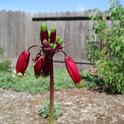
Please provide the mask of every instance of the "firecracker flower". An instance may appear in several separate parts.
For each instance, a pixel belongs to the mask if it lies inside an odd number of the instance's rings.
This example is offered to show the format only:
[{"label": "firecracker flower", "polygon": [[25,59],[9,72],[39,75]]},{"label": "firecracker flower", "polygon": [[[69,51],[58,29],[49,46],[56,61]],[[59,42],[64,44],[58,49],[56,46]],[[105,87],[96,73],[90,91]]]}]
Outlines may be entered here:
[{"label": "firecracker flower", "polygon": [[[52,61],[51,61],[54,55],[55,54],[59,52],[65,53],[64,54],[65,56],[64,61],[68,72],[72,80],[73,80],[77,87],[78,87],[81,82],[82,85],[80,73],[74,61],[71,57],[66,55],[66,53],[61,49],[63,49],[62,44],[63,44],[63,40],[58,36],[56,34],[56,28],[54,27],[53,26],[49,32],[48,29],[48,28],[46,23],[42,23],[40,29],[40,37],[42,46],[41,47],[41,51],[36,55],[34,63],[34,73],[36,77],[39,77],[40,75],[44,76],[48,76],[50,73]],[[27,69],[29,62],[30,54],[29,50],[33,47],[30,47],[27,51],[25,50],[22,52],[17,61],[16,66],[16,74],[20,76],[20,75],[24,75],[26,69]],[[36,45],[32,46],[34,47],[38,46]]]},{"label": "firecracker flower", "polygon": [[56,53],[61,52],[63,53],[65,57],[64,60],[66,67],[67,70],[71,78],[74,82],[76,87],[79,88],[80,88],[83,86],[83,82],[82,84],[80,73],[73,59],[69,56],[63,51],[63,41],[61,37],[56,34],[56,28],[54,27],[52,27],[50,31],[48,31],[48,27],[46,23],[42,23],[40,29],[40,34],[41,46],[35,45],[32,46],[27,49],[29,50],[24,50],[20,55],[18,59],[16,64],[16,68],[15,70],[17,75],[20,76],[24,75],[25,72],[28,66],[30,57],[30,49],[34,47],[40,47],[40,51],[37,54],[34,60],[34,74],[37,78],[41,76],[48,76],[50,75],[50,111],[49,123],[52,124],[52,120],[53,106],[53,93],[54,89],[53,88],[54,84],[53,67],[53,58]]}]

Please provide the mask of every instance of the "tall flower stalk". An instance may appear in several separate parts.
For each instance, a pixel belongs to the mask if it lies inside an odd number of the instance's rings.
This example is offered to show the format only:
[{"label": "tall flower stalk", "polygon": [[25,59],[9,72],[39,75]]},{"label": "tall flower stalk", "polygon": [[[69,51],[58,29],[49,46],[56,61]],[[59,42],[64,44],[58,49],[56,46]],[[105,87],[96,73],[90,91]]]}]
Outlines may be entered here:
[{"label": "tall flower stalk", "polygon": [[40,38],[41,42],[41,46],[35,45],[32,46],[27,49],[29,50],[24,50],[20,55],[17,61],[16,66],[15,73],[19,76],[25,75],[24,74],[28,66],[30,57],[30,49],[32,49],[34,47],[40,47],[41,49],[36,56],[34,62],[34,74],[36,78],[40,77],[41,76],[50,76],[50,98],[49,115],[49,124],[53,124],[54,118],[53,120],[54,104],[54,73],[53,62],[53,58],[56,53],[61,52],[63,53],[65,57],[64,59],[67,70],[71,78],[74,82],[76,87],[79,88],[81,88],[83,85],[81,79],[80,73],[73,59],[69,56],[62,50],[63,48],[62,43],[63,45],[63,41],[61,37],[57,35],[56,34],[56,28],[52,27],[50,31],[48,31],[48,28],[46,23],[42,23],[41,25]]},{"label": "tall flower stalk", "polygon": [[[49,124],[53,124],[53,119],[54,105],[54,75],[53,62],[52,63],[50,73],[50,100],[49,113]],[[54,59],[50,60],[53,61],[53,60]]]}]

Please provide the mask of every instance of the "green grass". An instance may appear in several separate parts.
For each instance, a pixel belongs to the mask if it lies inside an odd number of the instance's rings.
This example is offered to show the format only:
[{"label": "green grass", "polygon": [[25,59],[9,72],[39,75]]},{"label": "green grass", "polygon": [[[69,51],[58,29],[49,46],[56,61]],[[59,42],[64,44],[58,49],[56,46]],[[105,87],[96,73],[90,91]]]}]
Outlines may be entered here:
[{"label": "green grass", "polygon": [[[32,67],[31,69],[30,67],[26,72],[24,76],[23,77],[13,76],[13,73],[9,72],[0,72],[0,88],[7,89],[11,89],[21,92],[19,91],[26,92],[33,94],[41,93],[45,93],[49,91],[49,76],[47,77],[43,77],[35,78],[33,71]],[[60,90],[64,88],[64,89],[66,88],[70,88],[74,87],[74,84],[70,78],[65,68],[57,69],[57,68],[54,70],[55,74],[55,90]]]}]

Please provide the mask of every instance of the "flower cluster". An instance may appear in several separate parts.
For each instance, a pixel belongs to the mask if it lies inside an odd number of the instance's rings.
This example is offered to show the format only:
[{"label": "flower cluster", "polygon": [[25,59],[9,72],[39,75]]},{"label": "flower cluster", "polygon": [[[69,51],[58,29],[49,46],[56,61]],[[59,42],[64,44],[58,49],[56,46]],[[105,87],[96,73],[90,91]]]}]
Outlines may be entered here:
[{"label": "flower cluster", "polygon": [[[51,73],[50,72],[52,66],[54,53],[55,54],[59,52],[62,52],[65,56],[65,57],[64,61],[68,72],[71,78],[74,82],[75,84],[78,88],[82,87],[82,83],[80,74],[78,69],[74,61],[71,57],[66,55],[66,53],[62,50],[63,48],[62,43],[63,45],[63,41],[61,37],[56,34],[56,28],[52,27],[50,31],[48,31],[48,27],[46,23],[42,23],[44,24],[41,24],[40,37],[41,43],[41,47],[40,45],[41,50],[39,52],[36,56],[34,62],[34,73],[36,77],[43,76],[47,76]],[[17,61],[16,66],[16,74],[20,76],[24,75],[25,71],[27,68],[29,63],[30,55],[30,50],[32,47],[36,47],[38,45],[33,45],[35,46],[31,46],[28,50],[24,50],[20,55]]]}]

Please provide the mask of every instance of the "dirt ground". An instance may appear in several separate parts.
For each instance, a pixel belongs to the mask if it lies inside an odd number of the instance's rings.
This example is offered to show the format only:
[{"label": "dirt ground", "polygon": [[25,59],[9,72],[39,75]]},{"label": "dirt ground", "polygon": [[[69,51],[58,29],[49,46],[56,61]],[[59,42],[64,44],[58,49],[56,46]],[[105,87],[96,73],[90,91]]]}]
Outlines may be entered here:
[{"label": "dirt ground", "polygon": [[[58,91],[55,92],[55,98],[58,103],[62,106],[64,112],[62,116],[56,121],[55,120],[55,124],[124,124],[124,95],[108,95],[104,93],[101,93],[90,91],[84,88],[85,89],[70,89],[66,90]],[[38,108],[41,102],[42,102],[48,98],[49,98],[49,93],[42,95],[44,94],[33,95],[26,93],[18,92],[10,90],[6,90],[0,89],[0,124],[47,124],[47,120],[42,118],[38,114]]]}]

